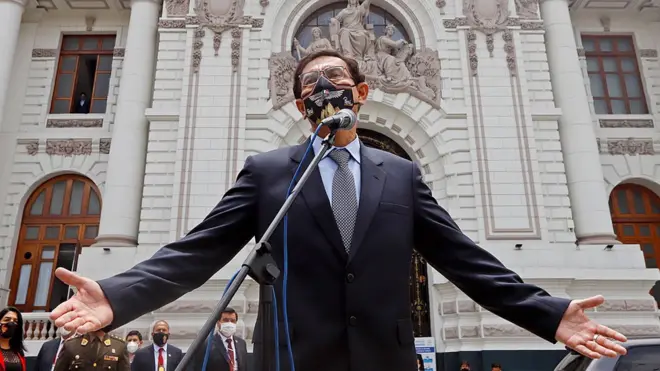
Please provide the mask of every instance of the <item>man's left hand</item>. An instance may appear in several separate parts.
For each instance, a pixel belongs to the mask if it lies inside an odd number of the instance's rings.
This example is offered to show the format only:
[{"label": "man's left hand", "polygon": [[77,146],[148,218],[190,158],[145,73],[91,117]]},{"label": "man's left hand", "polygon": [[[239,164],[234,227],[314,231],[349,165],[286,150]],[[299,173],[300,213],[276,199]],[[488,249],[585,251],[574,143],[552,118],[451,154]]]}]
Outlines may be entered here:
[{"label": "man's left hand", "polygon": [[602,356],[613,357],[626,354],[626,349],[612,340],[623,342],[627,341],[626,337],[622,334],[607,327],[599,324],[587,317],[585,310],[591,309],[603,304],[605,300],[603,296],[595,296],[581,300],[573,300],[564,314],[555,335],[556,340],[563,343],[572,349],[584,355],[593,359],[601,358]]}]

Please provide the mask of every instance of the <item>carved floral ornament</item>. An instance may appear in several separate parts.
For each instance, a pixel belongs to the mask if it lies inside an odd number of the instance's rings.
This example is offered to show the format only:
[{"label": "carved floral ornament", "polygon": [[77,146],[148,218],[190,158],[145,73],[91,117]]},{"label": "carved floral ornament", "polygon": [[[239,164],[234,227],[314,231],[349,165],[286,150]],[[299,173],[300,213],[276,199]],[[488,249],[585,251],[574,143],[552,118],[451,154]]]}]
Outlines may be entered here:
[{"label": "carved floral ornament", "polygon": [[387,24],[383,35],[377,36],[373,30],[373,25],[365,24],[371,0],[358,1],[350,0],[347,6],[330,19],[328,27],[330,35],[323,35],[322,29],[317,27],[312,30],[312,41],[307,45],[301,45],[297,39],[293,40],[294,50],[272,54],[269,61],[270,77],[270,91],[274,110],[293,100],[292,84],[295,70],[299,59],[315,51],[326,49],[334,50],[356,60],[370,87],[388,93],[408,93],[438,109],[439,107],[441,90],[440,69],[440,60],[436,50],[417,48],[409,41],[402,39],[397,40],[393,39],[396,29],[392,24]]},{"label": "carved floral ornament", "polygon": [[[92,154],[92,139],[47,139],[45,142],[46,146],[45,151],[46,155],[68,157],[86,155]],[[25,148],[28,155],[35,156],[39,153],[40,145],[40,141],[37,139],[20,140],[19,143],[25,145]],[[111,141],[111,138],[103,138],[99,140],[99,147],[98,149],[100,154],[109,154]]]}]

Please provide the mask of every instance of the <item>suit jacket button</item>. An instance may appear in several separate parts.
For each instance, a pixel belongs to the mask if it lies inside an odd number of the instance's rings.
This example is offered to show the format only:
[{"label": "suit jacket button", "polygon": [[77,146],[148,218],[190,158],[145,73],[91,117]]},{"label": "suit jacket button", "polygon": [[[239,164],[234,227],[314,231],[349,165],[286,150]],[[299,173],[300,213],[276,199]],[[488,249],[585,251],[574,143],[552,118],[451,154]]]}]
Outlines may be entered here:
[{"label": "suit jacket button", "polygon": [[350,316],[349,321],[349,325],[352,326],[356,326],[357,324],[357,318],[354,316]]},{"label": "suit jacket button", "polygon": [[353,282],[355,277],[354,274],[350,273],[348,273],[346,277],[346,279],[348,283],[352,283]]}]

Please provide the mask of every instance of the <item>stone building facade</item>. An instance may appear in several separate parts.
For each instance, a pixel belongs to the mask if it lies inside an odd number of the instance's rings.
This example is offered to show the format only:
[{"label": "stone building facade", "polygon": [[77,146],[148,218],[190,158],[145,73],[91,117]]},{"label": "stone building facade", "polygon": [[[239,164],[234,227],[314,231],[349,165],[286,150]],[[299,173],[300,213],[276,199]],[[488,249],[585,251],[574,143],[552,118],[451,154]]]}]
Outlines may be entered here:
[{"label": "stone building facade", "polygon": [[[556,296],[580,298],[602,293],[610,300],[592,316],[632,336],[660,335],[657,305],[649,291],[660,278],[660,133],[655,125],[660,125],[660,2],[654,0],[215,0],[71,0],[0,0],[0,207],[0,271],[2,300],[27,312],[31,355],[52,332],[45,314],[71,293],[51,276],[56,266],[73,267],[88,277],[101,278],[117,273],[152,255],[160,246],[181,236],[202,220],[232,183],[247,156],[302,142],[310,133],[292,101],[291,84],[297,59],[315,49],[332,48],[357,58],[371,85],[370,101],[358,114],[362,141],[418,162],[438,202],[449,211],[466,234],[528,280],[544,287]],[[549,344],[484,311],[415,255],[411,268],[411,310],[418,336],[434,336],[441,366],[456,370],[459,358],[481,366],[497,360],[512,369],[533,369],[540,364],[550,367],[562,353],[562,347]],[[186,348],[213,307],[230,277],[247,255],[248,247],[201,288],[125,327],[148,333],[149,324],[156,318],[172,322],[172,342]],[[242,333],[250,339],[258,301],[256,284],[247,282],[231,304],[240,311]]]}]

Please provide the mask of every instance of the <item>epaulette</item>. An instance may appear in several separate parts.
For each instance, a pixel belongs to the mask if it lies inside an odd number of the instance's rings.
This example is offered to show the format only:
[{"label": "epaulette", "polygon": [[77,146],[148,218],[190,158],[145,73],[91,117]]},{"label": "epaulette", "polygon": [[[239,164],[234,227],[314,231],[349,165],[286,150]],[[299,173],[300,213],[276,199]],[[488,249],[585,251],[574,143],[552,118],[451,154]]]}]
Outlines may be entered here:
[{"label": "epaulette", "polygon": [[83,336],[83,334],[76,333],[70,337],[69,338],[64,341],[67,342],[74,339],[79,338]]},{"label": "epaulette", "polygon": [[110,337],[114,339],[123,342],[121,343],[125,343],[125,340],[123,338],[111,333],[112,334],[109,334]]}]

